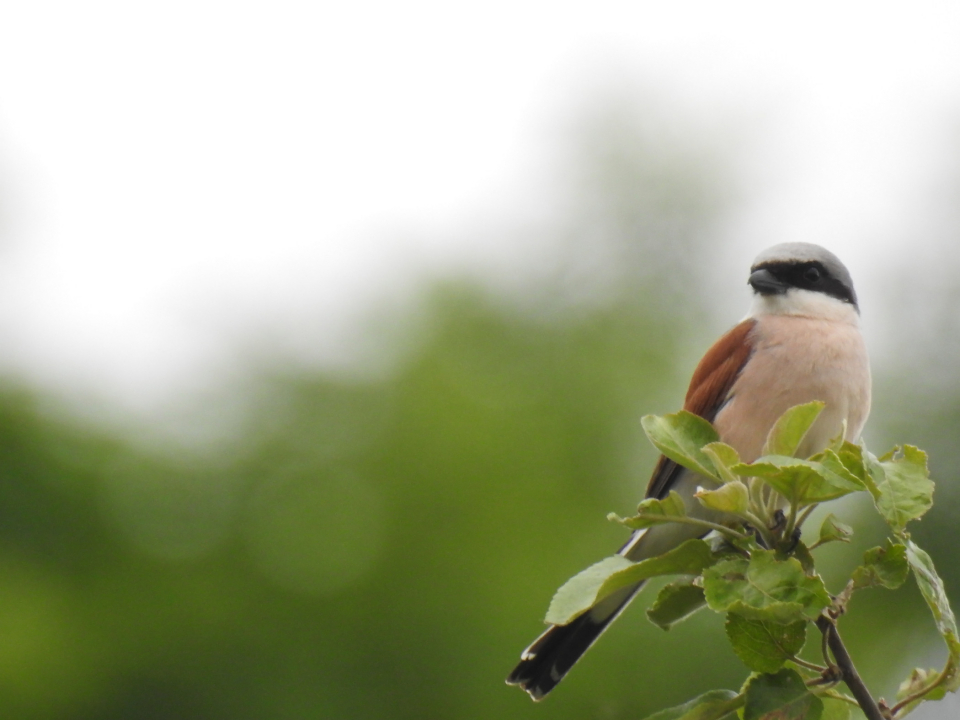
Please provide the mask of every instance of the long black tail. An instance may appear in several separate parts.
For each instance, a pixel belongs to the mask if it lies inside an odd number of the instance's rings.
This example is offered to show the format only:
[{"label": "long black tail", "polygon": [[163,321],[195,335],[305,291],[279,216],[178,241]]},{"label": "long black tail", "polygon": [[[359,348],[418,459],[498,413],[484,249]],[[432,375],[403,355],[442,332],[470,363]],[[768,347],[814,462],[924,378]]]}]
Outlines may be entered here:
[{"label": "long black tail", "polygon": [[522,653],[520,662],[507,678],[506,683],[520,686],[535,700],[540,700],[556,686],[579,659],[627,605],[643,585],[639,585],[623,589],[607,598],[601,603],[568,624],[551,626]]}]

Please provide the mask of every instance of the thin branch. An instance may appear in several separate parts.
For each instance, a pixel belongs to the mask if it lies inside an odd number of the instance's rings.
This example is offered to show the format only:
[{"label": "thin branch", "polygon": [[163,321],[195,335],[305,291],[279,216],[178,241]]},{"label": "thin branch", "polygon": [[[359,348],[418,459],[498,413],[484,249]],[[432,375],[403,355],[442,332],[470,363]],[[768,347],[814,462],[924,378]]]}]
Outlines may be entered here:
[{"label": "thin branch", "polygon": [[942,671],[936,680],[921,690],[905,698],[890,709],[890,714],[895,717],[903,708],[920,699],[945,682],[946,676]]},{"label": "thin branch", "polygon": [[[831,668],[836,667],[831,659],[829,655],[828,648],[828,633],[822,633],[821,648],[821,653],[827,666]],[[819,622],[818,625],[819,628]]]},{"label": "thin branch", "polygon": [[857,701],[868,720],[889,720],[889,717],[885,717],[857,672],[852,660],[839,635],[834,621],[826,615],[821,615],[817,620],[816,624],[823,634],[839,668],[842,672],[843,680]]}]

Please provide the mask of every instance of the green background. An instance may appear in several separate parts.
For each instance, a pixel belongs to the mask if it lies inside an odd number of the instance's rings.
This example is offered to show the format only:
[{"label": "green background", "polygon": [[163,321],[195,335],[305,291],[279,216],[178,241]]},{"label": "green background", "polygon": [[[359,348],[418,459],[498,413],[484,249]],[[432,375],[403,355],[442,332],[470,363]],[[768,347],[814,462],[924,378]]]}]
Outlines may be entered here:
[{"label": "green background", "polygon": [[[710,689],[739,687],[748,672],[726,645],[721,618],[705,611],[665,634],[646,621],[641,606],[653,596],[646,592],[548,699],[539,706],[503,681],[524,646],[537,635],[552,592],[568,577],[618,548],[626,531],[604,519],[607,512],[629,513],[641,496],[655,458],[640,429],[640,415],[676,411],[697,356],[738,316],[720,319],[706,295],[747,299],[746,272],[724,281],[706,270],[724,252],[718,229],[737,199],[721,153],[639,132],[639,116],[617,109],[596,115],[570,144],[562,193],[568,200],[541,232],[554,238],[537,275],[504,287],[471,277],[426,281],[415,303],[374,312],[367,330],[377,349],[354,369],[329,370],[281,356],[251,364],[245,378],[196,402],[176,437],[71,412],[54,396],[9,377],[0,399],[0,717],[76,720],[208,718],[637,718]],[[954,439],[960,423],[956,388],[913,380],[946,363],[933,352],[913,356],[909,373],[888,362],[877,375],[875,408],[866,439],[880,453],[896,440],[930,450],[935,479],[948,479],[960,458]],[[913,664],[935,665],[943,655],[913,582],[896,594],[873,589],[857,596],[840,627],[863,674],[876,693],[892,698],[898,681]],[[934,509],[914,535],[933,555],[952,595],[960,598],[960,568],[955,561],[956,493],[940,482]],[[818,552],[833,592],[881,530],[861,520],[863,500],[843,503],[833,512],[861,529],[851,547],[830,546]],[[914,329],[909,343],[922,347],[922,329]]]}]

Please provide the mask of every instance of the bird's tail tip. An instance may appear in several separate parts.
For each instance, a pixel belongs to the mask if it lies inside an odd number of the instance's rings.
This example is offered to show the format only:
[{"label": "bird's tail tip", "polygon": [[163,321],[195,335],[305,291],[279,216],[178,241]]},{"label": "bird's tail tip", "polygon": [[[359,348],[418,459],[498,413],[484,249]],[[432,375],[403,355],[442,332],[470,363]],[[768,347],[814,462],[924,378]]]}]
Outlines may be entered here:
[{"label": "bird's tail tip", "polygon": [[527,692],[534,701],[542,700],[565,676],[574,665],[626,606],[642,585],[642,583],[623,590],[608,598],[604,602],[565,625],[552,625],[524,650],[519,663],[506,679],[506,684],[517,685]]}]

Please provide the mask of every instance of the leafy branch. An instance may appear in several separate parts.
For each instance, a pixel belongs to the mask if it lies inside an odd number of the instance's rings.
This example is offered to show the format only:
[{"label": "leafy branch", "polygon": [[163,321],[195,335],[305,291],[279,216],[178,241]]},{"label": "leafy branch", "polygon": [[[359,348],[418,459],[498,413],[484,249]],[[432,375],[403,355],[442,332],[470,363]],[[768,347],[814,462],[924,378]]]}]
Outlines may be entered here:
[{"label": "leafy branch", "polygon": [[835,622],[828,615],[824,614],[817,619],[817,625],[820,630],[836,661],[840,677],[848,687],[868,720],[889,720],[890,714],[885,717],[881,708],[872,696],[860,677],[847,650],[840,637]]},{"label": "leafy branch", "polygon": [[[648,612],[649,619],[665,630],[705,607],[726,616],[726,632],[735,653],[752,672],[740,691],[716,690],[654,715],[647,720],[813,720],[848,717],[850,704],[858,705],[869,720],[900,720],[925,700],[936,700],[960,687],[960,634],[941,581],[929,556],[913,542],[905,527],[932,507],[933,482],[929,479],[926,454],[914,447],[896,448],[879,458],[840,436],[812,458],[794,457],[824,405],[817,402],[791,408],[771,429],[760,459],[744,464],[733,448],[720,442],[709,422],[687,412],[643,418],[643,427],[652,443],[668,458],[699,474],[704,479],[691,508],[677,492],[643,501],[632,518],[609,517],[635,530],[671,522],[699,526],[708,538],[690,540],[660,556],[633,562],[619,555],[601,561],[568,581],[554,596],[546,621],[564,625],[617,591],[656,576],[681,576],[661,590]],[[942,670],[915,670],[903,683],[893,706],[873,696],[861,679],[836,625],[855,592],[869,587],[899,588],[912,573],[949,652]],[[891,533],[884,545],[868,550],[841,592],[831,596],[815,569],[811,551],[833,542],[848,542],[854,530],[829,513],[823,520],[816,540],[807,547],[800,539],[801,530],[817,506],[857,492],[868,492]],[[820,632],[824,667],[799,658],[811,624]],[[835,691],[841,681],[854,697]]]}]

